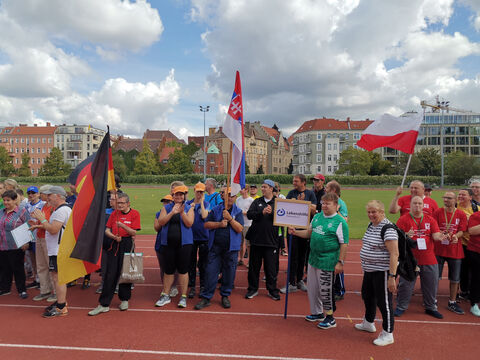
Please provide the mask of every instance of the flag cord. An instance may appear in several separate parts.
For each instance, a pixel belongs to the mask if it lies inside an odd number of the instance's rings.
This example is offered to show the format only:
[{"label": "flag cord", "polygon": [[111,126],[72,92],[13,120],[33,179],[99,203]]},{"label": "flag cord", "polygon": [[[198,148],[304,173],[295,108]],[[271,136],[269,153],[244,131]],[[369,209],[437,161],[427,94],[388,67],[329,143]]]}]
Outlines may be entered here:
[{"label": "flag cord", "polygon": [[406,178],[408,171],[412,156],[412,154],[410,154],[408,159],[404,174],[401,185],[401,188],[403,188]]}]

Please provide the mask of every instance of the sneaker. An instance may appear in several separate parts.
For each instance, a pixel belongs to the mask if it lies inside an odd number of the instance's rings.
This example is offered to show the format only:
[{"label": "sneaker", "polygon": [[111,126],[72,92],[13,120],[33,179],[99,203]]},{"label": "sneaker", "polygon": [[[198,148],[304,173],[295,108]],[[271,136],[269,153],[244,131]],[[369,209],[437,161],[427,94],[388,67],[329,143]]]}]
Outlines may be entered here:
[{"label": "sneaker", "polygon": [[188,298],[191,299],[195,297],[196,292],[194,287],[191,287],[188,293]]},{"label": "sneaker", "polygon": [[170,303],[171,301],[171,300],[170,296],[163,293],[162,293],[160,298],[159,299],[155,304],[156,307],[161,307]]},{"label": "sneaker", "polygon": [[177,296],[179,292],[176,286],[172,286],[170,290],[169,296],[172,298]]},{"label": "sneaker", "polygon": [[322,313],[318,314],[312,314],[305,316],[305,320],[310,322],[314,322],[321,321],[325,319],[325,315]]},{"label": "sneaker", "polygon": [[61,309],[56,306],[55,306],[44,312],[42,316],[46,318],[51,318],[56,317],[65,316],[68,314],[68,310],[66,304],[63,309]]},{"label": "sneaker", "polygon": [[97,294],[101,294],[103,290],[103,288],[101,285],[100,288],[99,286],[95,292]]},{"label": "sneaker", "polygon": [[297,288],[301,290],[302,291],[307,292],[307,288],[304,281],[302,280],[301,280],[297,282]]},{"label": "sneaker", "polygon": [[336,322],[333,316],[331,315],[327,315],[324,320],[317,325],[318,328],[323,329],[328,329],[336,327]]},{"label": "sneaker", "polygon": [[271,293],[270,291],[268,294],[268,296],[271,298],[276,301],[280,301],[281,299],[279,294],[275,292]]},{"label": "sneaker", "polygon": [[24,291],[20,293],[19,296],[21,299],[27,299],[28,297],[28,296],[27,292]]},{"label": "sneaker", "polygon": [[119,290],[119,285],[117,284],[114,291],[115,294],[118,294]]},{"label": "sneaker", "polygon": [[244,263],[243,260],[239,260],[237,264],[237,266],[241,266],[245,264]]},{"label": "sneaker", "polygon": [[247,299],[251,299],[258,295],[258,291],[250,290],[246,293],[245,298]]},{"label": "sneaker", "polygon": [[340,301],[344,299],[344,295],[342,294],[336,294],[334,295],[335,301]]},{"label": "sneaker", "polygon": [[221,302],[223,307],[224,308],[226,309],[231,308],[231,304],[229,298],[226,296],[222,296]]},{"label": "sneaker", "polygon": [[48,297],[46,301],[49,302],[53,303],[57,301],[57,297],[56,294],[52,294],[52,295]]},{"label": "sneaker", "polygon": [[128,301],[121,301],[121,303],[119,305],[119,309],[120,311],[124,311],[128,310],[129,305]]},{"label": "sneaker", "polygon": [[377,339],[374,340],[373,343],[378,346],[385,346],[391,344],[395,343],[394,342],[393,334],[391,333],[389,333],[384,330],[382,330]]},{"label": "sneaker", "polygon": [[355,323],[355,327],[357,330],[364,331],[372,333],[374,333],[376,332],[376,328],[374,323],[373,322],[371,323],[369,322],[365,319],[363,319],[362,323],[356,324]]},{"label": "sneaker", "polygon": [[464,315],[464,312],[462,308],[456,303],[458,302],[449,302],[447,308],[449,310],[455,313],[460,315]]},{"label": "sneaker", "polygon": [[206,307],[210,306],[211,303],[209,299],[203,298],[202,298],[200,302],[195,305],[194,309],[199,310],[200,310]]},{"label": "sneaker", "polygon": [[90,286],[90,280],[88,279],[84,279],[82,285],[82,287],[80,288],[84,289],[88,289]]},{"label": "sneaker", "polygon": [[469,300],[469,293],[467,292],[461,292],[457,295],[460,299],[465,300]]},{"label": "sneaker", "polygon": [[425,313],[438,319],[443,319],[443,315],[436,310],[433,310],[427,309],[426,308]]},{"label": "sneaker", "polygon": [[245,259],[248,259],[248,252],[246,249],[244,256]]},{"label": "sneaker", "polygon": [[36,295],[33,299],[33,301],[39,301],[47,299],[51,296],[51,293],[46,293],[44,294],[40,294]]},{"label": "sneaker", "polygon": [[398,308],[396,308],[394,312],[394,316],[396,317],[400,317],[404,314],[405,310],[402,310]]},{"label": "sneaker", "polygon": [[37,281],[34,281],[26,285],[26,287],[27,289],[32,288],[39,288],[39,284],[40,285]]},{"label": "sneaker", "polygon": [[288,256],[288,251],[287,253],[286,249],[282,249],[281,251],[281,255],[284,256]]},{"label": "sneaker", "polygon": [[5,291],[7,290],[3,291],[4,290],[0,291],[0,296],[7,295],[11,294],[11,291]]},{"label": "sneaker", "polygon": [[[291,293],[296,292],[298,290],[297,286],[290,284],[289,284],[288,288],[288,292]],[[284,294],[286,293],[286,287],[284,287],[280,289],[280,292]]]},{"label": "sneaker", "polygon": [[186,296],[184,296],[182,295],[178,303],[178,307],[181,308],[186,308],[187,306],[187,300]]},{"label": "sneaker", "polygon": [[95,316],[99,314],[109,312],[109,307],[105,307],[101,305],[98,305],[97,307],[90,311],[88,313],[89,316]]},{"label": "sneaker", "polygon": [[476,304],[471,307],[470,312],[475,316],[480,317],[480,309],[478,305],[479,304]]}]

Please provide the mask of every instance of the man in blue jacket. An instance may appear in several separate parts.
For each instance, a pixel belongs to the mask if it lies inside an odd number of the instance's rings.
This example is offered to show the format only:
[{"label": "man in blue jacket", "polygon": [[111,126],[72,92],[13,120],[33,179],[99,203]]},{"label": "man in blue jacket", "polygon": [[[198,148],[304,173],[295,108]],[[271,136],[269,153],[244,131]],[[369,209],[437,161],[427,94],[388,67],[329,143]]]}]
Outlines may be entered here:
[{"label": "man in blue jacket", "polygon": [[241,241],[241,235],[243,228],[243,217],[242,210],[236,206],[235,202],[237,194],[231,194],[228,188],[228,198],[225,198],[225,189],[222,189],[222,195],[224,202],[213,208],[210,212],[205,223],[205,228],[210,230],[209,235],[209,250],[206,271],[205,288],[200,292],[201,301],[195,305],[195,309],[199,310],[210,305],[210,301],[214,294],[220,272],[222,273],[222,281],[220,289],[220,293],[222,297],[222,306],[225,308],[231,308],[229,297],[233,288],[237,264]]}]

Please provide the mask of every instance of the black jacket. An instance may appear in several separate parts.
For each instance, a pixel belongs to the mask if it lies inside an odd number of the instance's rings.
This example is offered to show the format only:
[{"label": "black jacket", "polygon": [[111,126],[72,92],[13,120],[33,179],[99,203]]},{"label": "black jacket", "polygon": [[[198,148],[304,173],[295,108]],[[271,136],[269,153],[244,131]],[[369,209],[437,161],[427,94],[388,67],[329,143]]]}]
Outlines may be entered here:
[{"label": "black jacket", "polygon": [[[248,232],[247,237],[251,245],[279,248],[278,231],[278,226],[273,226],[274,212],[274,203],[275,197],[267,204],[262,195],[262,197],[255,199],[247,212],[247,218],[252,220],[252,224]],[[271,214],[263,214],[263,209],[267,207],[269,204],[273,210]]]}]

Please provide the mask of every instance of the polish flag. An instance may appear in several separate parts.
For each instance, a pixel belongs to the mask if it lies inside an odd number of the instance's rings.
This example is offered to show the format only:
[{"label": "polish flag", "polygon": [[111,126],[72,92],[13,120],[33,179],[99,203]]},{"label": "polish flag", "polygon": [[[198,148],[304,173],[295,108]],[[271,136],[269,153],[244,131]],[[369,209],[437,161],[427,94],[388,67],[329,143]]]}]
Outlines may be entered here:
[{"label": "polish flag", "polygon": [[388,114],[384,114],[365,129],[360,139],[357,143],[358,146],[366,150],[371,151],[380,147],[389,147],[406,153],[413,154],[421,123],[423,118],[422,114],[412,114],[408,116],[396,117]]}]

